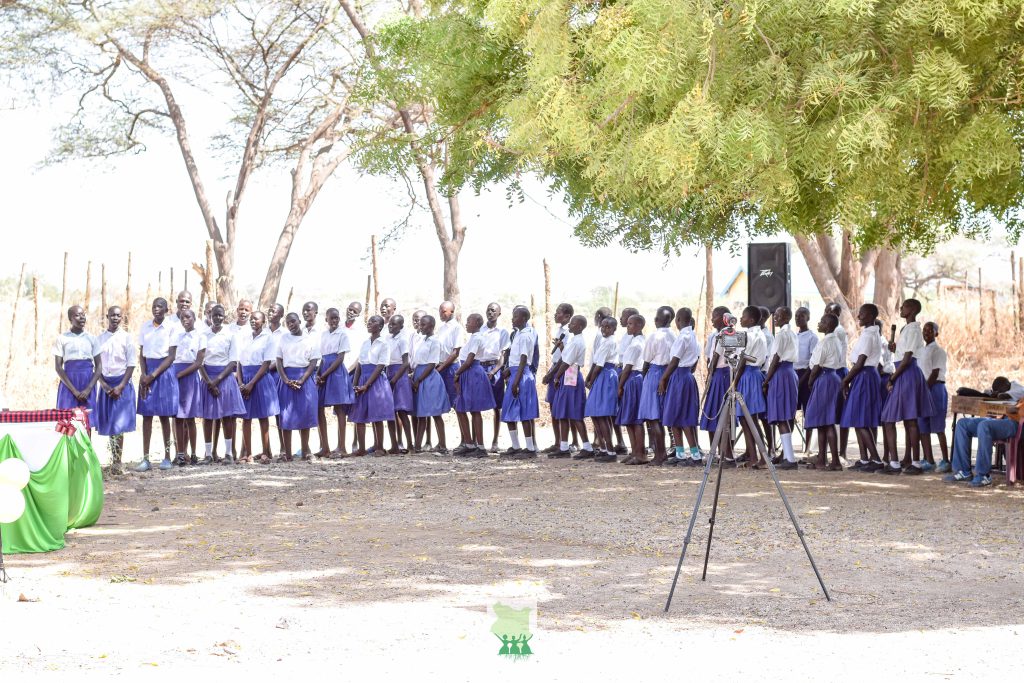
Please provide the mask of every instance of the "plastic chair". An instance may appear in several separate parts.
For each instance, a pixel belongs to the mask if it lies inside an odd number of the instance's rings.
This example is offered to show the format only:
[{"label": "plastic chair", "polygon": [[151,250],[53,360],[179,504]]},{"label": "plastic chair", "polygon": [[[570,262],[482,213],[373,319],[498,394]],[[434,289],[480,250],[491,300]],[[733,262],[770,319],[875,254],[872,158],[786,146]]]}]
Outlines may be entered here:
[{"label": "plastic chair", "polygon": [[1015,435],[1007,439],[1000,439],[993,442],[993,446],[1001,446],[1005,455],[1005,472],[1007,484],[1015,484],[1020,474],[1024,473],[1024,460],[1020,452],[1020,446],[1021,440],[1024,430],[1024,415],[1018,419],[1018,427]]}]

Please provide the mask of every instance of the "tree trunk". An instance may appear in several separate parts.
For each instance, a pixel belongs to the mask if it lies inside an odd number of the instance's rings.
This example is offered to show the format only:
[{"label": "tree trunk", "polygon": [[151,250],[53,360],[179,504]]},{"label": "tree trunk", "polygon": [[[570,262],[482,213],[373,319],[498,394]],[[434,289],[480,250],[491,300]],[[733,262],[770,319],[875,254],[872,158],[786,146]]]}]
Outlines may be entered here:
[{"label": "tree trunk", "polygon": [[817,241],[802,235],[794,235],[794,239],[799,247],[817,288],[824,301],[838,303],[841,309],[840,323],[848,330],[854,329],[855,322],[845,295],[840,288],[836,275],[832,272],[827,259]]},{"label": "tree trunk", "polygon": [[289,212],[271,258],[263,286],[259,298],[259,310],[265,310],[272,304],[276,302],[279,294],[284,270],[296,233],[301,222],[302,218],[294,206]]},{"label": "tree trunk", "polygon": [[901,256],[896,252],[889,249],[879,249],[874,271],[875,276],[873,302],[878,307],[880,319],[887,325],[898,321],[898,310],[902,297],[902,289]]}]

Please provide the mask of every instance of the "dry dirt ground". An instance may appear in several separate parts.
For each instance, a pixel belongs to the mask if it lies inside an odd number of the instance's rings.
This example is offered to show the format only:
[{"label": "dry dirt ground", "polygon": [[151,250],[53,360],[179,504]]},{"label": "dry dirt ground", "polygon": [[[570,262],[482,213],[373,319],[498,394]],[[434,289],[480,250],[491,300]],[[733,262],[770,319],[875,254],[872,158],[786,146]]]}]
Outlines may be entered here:
[{"label": "dry dirt ground", "polygon": [[[936,475],[912,478],[803,471],[782,473],[782,480],[834,600],[826,603],[767,473],[726,470],[707,583],[699,581],[711,491],[698,523],[670,614],[662,612],[702,470],[628,467],[561,460],[517,461],[469,460],[423,455],[253,466],[211,467],[127,475],[107,482],[106,510],[96,527],[69,533],[64,551],[6,558],[12,581],[0,590],[0,673],[11,681],[41,675],[140,678],[207,670],[265,677],[320,672],[371,681],[390,676],[431,680],[613,680],[660,677],[834,680],[1021,680],[1024,639],[1024,488],[1000,485],[979,491],[943,484]],[[531,657],[521,662],[499,656],[490,606],[499,603],[537,608]]]}]

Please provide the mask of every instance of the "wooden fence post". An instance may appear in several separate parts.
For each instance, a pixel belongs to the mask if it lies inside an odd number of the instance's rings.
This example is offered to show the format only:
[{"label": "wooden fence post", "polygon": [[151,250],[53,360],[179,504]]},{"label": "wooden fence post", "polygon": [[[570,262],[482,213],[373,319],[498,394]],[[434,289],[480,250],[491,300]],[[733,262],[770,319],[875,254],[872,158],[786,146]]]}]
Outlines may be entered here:
[{"label": "wooden fence post", "polygon": [[377,253],[377,239],[376,235],[371,235],[371,250],[374,303],[374,312],[379,311],[380,300],[379,297],[379,279]]},{"label": "wooden fence post", "polygon": [[82,304],[88,317],[91,317],[92,312],[91,309],[91,298],[92,294],[91,285],[91,260],[87,262],[86,284],[84,296],[84,300]]},{"label": "wooden fence post", "polygon": [[368,324],[368,320],[370,316],[370,307],[371,287],[372,275],[368,274],[364,308],[363,312],[364,316],[364,324]]},{"label": "wooden fence post", "polygon": [[64,255],[60,308],[58,312],[58,320],[57,335],[61,334],[63,327],[63,322],[66,303],[67,279],[67,275],[69,252],[65,252]]},{"label": "wooden fence post", "polygon": [[33,291],[34,313],[33,356],[36,361],[38,361],[39,327],[39,293],[38,280],[36,276],[33,276],[32,281]]},{"label": "wooden fence post", "polygon": [[545,355],[546,365],[550,365],[552,349],[551,334],[551,320],[550,301],[551,295],[550,268],[546,259],[543,259],[544,287],[544,310],[545,350]]},{"label": "wooden fence post", "polygon": [[26,264],[22,263],[17,286],[14,293],[14,299],[12,307],[11,330],[9,341],[9,352],[5,374],[5,379],[4,384],[6,386],[13,360],[13,352],[15,345],[15,336],[18,307],[24,283]]},{"label": "wooden fence post", "polygon": [[1019,334],[1020,330],[1020,322],[1019,311],[1017,305],[1018,296],[1017,287],[1016,259],[1015,252],[1011,250],[1010,260],[1011,272],[1012,294],[1012,300],[1014,308],[1013,316],[1014,318],[1014,330],[1015,334]]},{"label": "wooden fence post", "polygon": [[213,288],[214,284],[213,270],[214,266],[214,246],[212,240],[207,240],[206,245],[206,262],[203,286],[206,301],[214,301],[214,292]]},{"label": "wooden fence post", "polygon": [[107,296],[107,284],[106,269],[105,264],[101,264],[101,316],[105,316],[107,312],[108,297]]},{"label": "wooden fence post", "polygon": [[123,312],[123,319],[126,325],[130,325],[133,320],[132,298],[131,285],[132,268],[131,266],[132,256],[131,252],[128,253],[127,270],[127,277],[125,291],[125,306]]}]

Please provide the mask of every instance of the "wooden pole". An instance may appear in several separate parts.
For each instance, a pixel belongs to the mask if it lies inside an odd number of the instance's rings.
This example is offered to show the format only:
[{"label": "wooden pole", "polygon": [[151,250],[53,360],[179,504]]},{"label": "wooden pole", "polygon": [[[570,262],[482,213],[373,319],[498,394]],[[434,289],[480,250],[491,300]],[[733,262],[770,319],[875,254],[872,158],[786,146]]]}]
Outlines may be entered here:
[{"label": "wooden pole", "polygon": [[1022,330],[1024,330],[1024,257],[1018,257],[1018,269],[1017,280],[1019,284],[1018,289],[1018,298],[1016,303],[1018,310],[1018,317],[1021,322]]},{"label": "wooden pole", "polygon": [[183,289],[187,291],[189,286],[188,283],[189,272],[187,268],[186,268],[184,272],[184,280]]},{"label": "wooden pole", "polygon": [[206,261],[203,285],[205,301],[214,301],[213,291],[214,277],[213,279],[214,257],[214,246],[212,240],[207,240],[206,245]]},{"label": "wooden pole", "polygon": [[170,270],[169,293],[168,301],[173,304],[176,300],[176,294],[174,286],[174,271],[173,266]]},{"label": "wooden pole", "polygon": [[364,324],[368,324],[368,320],[370,316],[370,304],[372,280],[372,275],[368,274],[364,307]]},{"label": "wooden pole", "polygon": [[133,318],[132,301],[131,282],[132,270],[131,266],[132,256],[131,252],[128,253],[127,272],[127,277],[125,291],[125,306],[123,312],[123,319],[126,325],[131,324]]},{"label": "wooden pole", "polygon": [[151,282],[147,282],[147,286],[146,295],[144,301],[144,305],[147,305],[151,303],[153,299],[152,286]]},{"label": "wooden pole", "polygon": [[984,300],[984,295],[982,285],[982,268],[979,266],[978,273],[979,306],[979,332],[985,332]]},{"label": "wooden pole", "polygon": [[[158,273],[158,280],[157,291],[160,296],[162,296],[161,292],[163,291],[162,282],[162,269]],[[174,298],[173,295],[169,297],[169,301],[173,301]],[[149,292],[147,292],[147,302],[149,299]]]},{"label": "wooden pole", "polygon": [[1014,310],[1013,314],[1014,318],[1014,331],[1016,335],[1020,332],[1020,322],[1019,311],[1016,305],[1018,297],[1017,288],[1016,265],[1016,259],[1015,252],[1011,250],[1010,260],[1012,291],[1012,300],[1014,304]]},{"label": "wooden pole", "polygon": [[706,339],[711,330],[711,324],[712,314],[714,307],[714,290],[713,248],[712,244],[708,243],[705,246],[705,306],[702,339]]},{"label": "wooden pole", "polygon": [[550,268],[546,259],[543,259],[544,287],[544,305],[545,357],[548,366],[550,363],[552,350],[551,333],[551,281]]},{"label": "wooden pole", "polygon": [[11,330],[9,341],[9,352],[4,383],[6,387],[13,359],[13,352],[15,345],[15,336],[18,305],[23,288],[26,264],[22,263],[17,287],[14,293],[14,299],[12,307]]},{"label": "wooden pole", "polygon": [[286,312],[291,310],[291,304],[294,293],[294,287],[290,288],[285,308]]},{"label": "wooden pole", "polygon": [[106,315],[108,309],[107,306],[108,301],[107,290],[107,281],[105,264],[101,264],[101,317]]},{"label": "wooden pole", "polygon": [[33,349],[33,357],[38,361],[39,327],[39,290],[37,277],[33,276],[32,280],[34,308]]},{"label": "wooden pole", "polygon": [[91,285],[91,260],[87,262],[86,286],[85,287],[84,300],[82,304],[88,317],[91,317],[91,298],[92,294]]},{"label": "wooden pole", "polygon": [[377,239],[376,235],[371,235],[371,247],[372,269],[374,310],[378,312],[380,303],[379,292],[379,279],[378,268],[377,245]]},{"label": "wooden pole", "polygon": [[620,282],[616,281],[615,286],[613,303],[612,312],[612,316],[617,317],[619,313],[618,303],[619,299],[619,283]]},{"label": "wooden pole", "polygon": [[65,314],[67,283],[67,275],[69,252],[64,253],[62,284],[60,309],[58,312],[58,318],[57,335],[61,334],[63,327],[63,322]]}]

